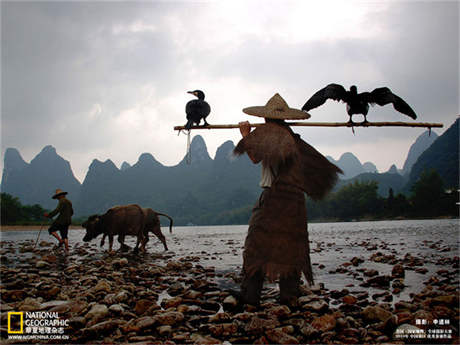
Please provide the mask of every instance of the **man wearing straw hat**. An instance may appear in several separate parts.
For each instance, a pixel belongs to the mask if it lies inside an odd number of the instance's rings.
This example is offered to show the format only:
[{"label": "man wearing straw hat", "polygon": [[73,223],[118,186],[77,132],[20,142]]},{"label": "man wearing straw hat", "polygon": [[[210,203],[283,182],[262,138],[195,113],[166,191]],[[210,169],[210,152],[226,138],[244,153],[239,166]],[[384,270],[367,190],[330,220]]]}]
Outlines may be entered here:
[{"label": "man wearing straw hat", "polygon": [[[56,189],[56,193],[51,197],[58,200],[58,204],[55,210],[49,213],[44,213],[45,217],[51,218],[58,214],[60,215],[56,218],[53,222],[48,230],[49,234],[55,237],[59,242],[59,248],[65,243],[65,249],[68,254],[69,249],[68,238],[68,229],[71,223],[71,217],[73,213],[72,203],[64,196],[69,193],[63,191],[60,189]],[[57,234],[58,229],[62,237]]]},{"label": "man wearing straw hat", "polygon": [[242,110],[247,114],[265,118],[266,123],[252,131],[249,122],[240,122],[240,131],[243,137],[234,150],[236,154],[246,153],[255,164],[261,162],[262,169],[260,186],[264,189],[252,212],[244,247],[241,292],[242,302],[258,306],[265,276],[271,281],[279,278],[280,296],[280,303],[295,306],[299,292],[301,273],[303,272],[308,283],[313,285],[313,276],[309,250],[306,206],[304,193],[316,200],[323,198],[334,185],[341,170],[293,132],[285,120],[307,119],[311,116],[305,112],[290,108],[279,94],[275,94],[265,106],[250,107]]}]

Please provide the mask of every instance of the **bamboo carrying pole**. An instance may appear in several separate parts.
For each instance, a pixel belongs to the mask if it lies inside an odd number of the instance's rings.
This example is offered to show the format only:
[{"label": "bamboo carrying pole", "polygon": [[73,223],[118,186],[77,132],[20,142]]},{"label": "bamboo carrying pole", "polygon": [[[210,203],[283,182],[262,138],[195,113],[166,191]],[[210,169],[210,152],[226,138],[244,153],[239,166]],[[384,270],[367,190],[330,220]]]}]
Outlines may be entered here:
[{"label": "bamboo carrying pole", "polygon": [[[285,122],[290,126],[320,127],[412,127],[435,128],[439,128],[443,127],[443,123],[421,123],[413,122],[415,123],[403,122],[373,122],[361,123],[339,122]],[[221,124],[219,125],[197,126],[192,126],[191,129],[226,129],[239,128],[239,124]],[[259,127],[265,123],[250,123],[250,127]],[[175,126],[173,130],[184,130],[186,126]]]}]

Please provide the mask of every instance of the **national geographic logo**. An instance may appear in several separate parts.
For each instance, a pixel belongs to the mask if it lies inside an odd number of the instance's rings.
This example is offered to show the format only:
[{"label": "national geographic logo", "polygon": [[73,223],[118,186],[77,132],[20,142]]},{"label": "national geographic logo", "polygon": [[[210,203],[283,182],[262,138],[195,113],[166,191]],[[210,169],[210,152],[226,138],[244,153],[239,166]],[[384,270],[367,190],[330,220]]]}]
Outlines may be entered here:
[{"label": "national geographic logo", "polygon": [[23,312],[8,312],[8,334],[23,334]]}]

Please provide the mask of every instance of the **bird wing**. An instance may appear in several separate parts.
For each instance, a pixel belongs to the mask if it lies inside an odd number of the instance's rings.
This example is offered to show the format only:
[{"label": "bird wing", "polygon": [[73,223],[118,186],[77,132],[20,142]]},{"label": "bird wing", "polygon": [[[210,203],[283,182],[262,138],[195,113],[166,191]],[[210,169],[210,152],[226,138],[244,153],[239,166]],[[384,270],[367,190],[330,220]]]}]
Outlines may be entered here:
[{"label": "bird wing", "polygon": [[374,89],[371,93],[366,93],[360,94],[365,97],[367,101],[371,103],[375,103],[382,106],[392,102],[394,109],[414,119],[418,118],[413,110],[403,99],[396,95],[392,93],[390,89],[386,87],[382,87]]},{"label": "bird wing", "polygon": [[332,99],[338,101],[343,100],[341,101],[346,101],[346,96],[347,92],[344,87],[338,84],[329,84],[324,88],[316,92],[305,104],[302,108],[302,110],[307,111],[320,106],[325,103],[328,99]]}]

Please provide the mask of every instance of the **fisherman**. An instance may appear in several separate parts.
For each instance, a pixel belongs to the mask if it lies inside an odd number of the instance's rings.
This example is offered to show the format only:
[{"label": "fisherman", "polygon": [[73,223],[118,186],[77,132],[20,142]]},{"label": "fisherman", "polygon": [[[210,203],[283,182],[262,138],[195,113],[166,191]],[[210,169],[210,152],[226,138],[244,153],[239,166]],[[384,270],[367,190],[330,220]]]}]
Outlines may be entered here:
[{"label": "fisherman", "polygon": [[265,118],[266,123],[252,131],[249,122],[240,122],[239,126],[242,138],[235,148],[234,153],[240,155],[246,152],[254,164],[261,162],[262,169],[260,185],[263,189],[258,201],[253,209],[244,246],[241,291],[240,295],[242,303],[259,306],[265,276],[272,282],[279,278],[280,303],[296,307],[300,289],[301,273],[303,272],[309,285],[314,283],[310,255],[307,221],[306,205],[304,193],[316,200],[323,198],[335,184],[341,169],[328,161],[325,157],[295,134],[284,120],[296,120],[310,118],[309,113],[290,108],[279,94],[275,94],[265,106],[250,107],[242,110],[247,114]]},{"label": "fisherman", "polygon": [[[48,230],[49,234],[55,237],[59,242],[58,248],[65,244],[65,250],[67,254],[69,252],[68,235],[68,229],[71,223],[71,219],[73,212],[72,203],[64,196],[68,194],[60,189],[56,189],[55,193],[52,197],[52,199],[58,199],[58,204],[56,209],[49,213],[44,213],[44,217],[52,218],[56,215],[59,214],[57,218],[53,222]],[[61,235],[61,236],[57,233],[58,229]]]}]

